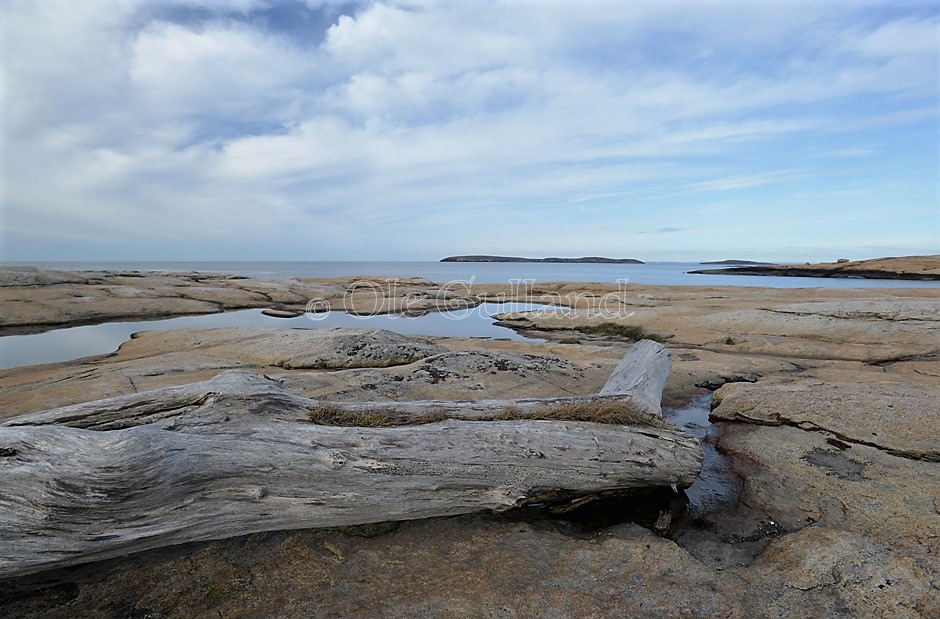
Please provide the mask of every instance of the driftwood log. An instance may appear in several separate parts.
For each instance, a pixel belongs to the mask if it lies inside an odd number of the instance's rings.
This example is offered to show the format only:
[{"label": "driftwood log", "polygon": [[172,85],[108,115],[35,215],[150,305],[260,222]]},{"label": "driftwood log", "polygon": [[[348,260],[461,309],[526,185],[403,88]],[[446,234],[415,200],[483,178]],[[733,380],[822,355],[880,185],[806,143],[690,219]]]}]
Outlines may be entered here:
[{"label": "driftwood log", "polygon": [[381,405],[405,417],[424,414],[430,405],[450,417],[434,423],[375,428],[323,426],[310,422],[310,412],[324,404],[284,392],[274,380],[250,372],[229,371],[207,381],[20,416],[0,425],[0,578],[186,542],[218,539],[260,531],[359,524],[506,509],[533,503],[570,499],[609,491],[656,487],[687,487],[701,469],[702,455],[696,439],[663,424],[622,426],[559,420],[468,421],[508,405],[537,415],[538,406],[560,401],[636,401],[636,409],[655,417],[670,364],[666,350],[652,342],[641,342],[626,356],[599,397],[477,402],[393,403]]}]

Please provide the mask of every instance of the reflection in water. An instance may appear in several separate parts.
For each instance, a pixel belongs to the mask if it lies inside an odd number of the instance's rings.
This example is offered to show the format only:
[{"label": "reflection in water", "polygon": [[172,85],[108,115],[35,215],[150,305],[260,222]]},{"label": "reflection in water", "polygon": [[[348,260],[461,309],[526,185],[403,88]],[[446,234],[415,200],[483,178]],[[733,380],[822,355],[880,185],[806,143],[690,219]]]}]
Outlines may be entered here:
[{"label": "reflection in water", "polygon": [[520,335],[513,330],[493,324],[492,315],[505,312],[519,312],[550,308],[544,304],[510,303],[485,303],[477,307],[453,312],[434,312],[418,317],[383,315],[364,317],[336,311],[288,319],[267,317],[258,309],[148,321],[117,322],[60,329],[37,334],[5,336],[0,338],[0,369],[44,363],[63,362],[86,356],[104,354],[114,351],[135,332],[195,328],[245,327],[290,328],[378,328],[409,335],[498,338],[535,341]]}]

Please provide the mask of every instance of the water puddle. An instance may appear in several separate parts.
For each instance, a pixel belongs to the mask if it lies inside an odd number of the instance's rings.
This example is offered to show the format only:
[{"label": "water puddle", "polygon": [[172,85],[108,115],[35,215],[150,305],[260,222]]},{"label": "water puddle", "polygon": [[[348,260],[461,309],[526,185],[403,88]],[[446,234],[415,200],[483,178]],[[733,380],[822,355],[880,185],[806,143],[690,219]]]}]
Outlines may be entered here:
[{"label": "water puddle", "polygon": [[732,471],[728,459],[717,451],[715,444],[717,440],[717,430],[709,421],[712,396],[711,392],[696,398],[683,408],[663,410],[665,420],[682,428],[688,433],[700,439],[704,456],[703,469],[695,483],[684,491],[688,499],[687,513],[694,516],[717,511],[730,507],[736,502],[741,490],[741,481]]},{"label": "water puddle", "polygon": [[508,302],[504,303],[484,303],[477,307],[449,312],[434,312],[419,316],[379,315],[373,316],[357,316],[338,311],[306,315],[293,318],[277,318],[264,315],[261,309],[254,309],[159,320],[114,322],[58,329],[41,333],[0,337],[0,369],[47,363],[65,362],[83,357],[113,352],[135,332],[182,329],[202,329],[227,327],[310,328],[379,328],[407,335],[461,337],[502,338],[520,341],[540,341],[520,335],[511,329],[494,324],[493,314],[530,311],[553,307],[539,304]]},{"label": "water puddle", "polygon": [[733,461],[716,449],[721,427],[710,424],[708,418],[713,394],[709,393],[695,399],[685,407],[664,411],[666,419],[701,439],[704,456],[703,469],[695,483],[685,491],[688,498],[687,506],[672,523],[668,536],[703,564],[719,569],[728,567],[749,565],[778,537],[789,532],[766,514],[740,501],[743,481],[733,470]]},{"label": "water puddle", "polygon": [[777,538],[789,532],[763,512],[749,506],[740,500],[743,482],[733,469],[733,461],[716,449],[721,427],[712,425],[708,419],[712,397],[710,392],[694,399],[683,407],[663,410],[665,419],[701,439],[704,456],[703,468],[697,480],[686,490],[677,493],[668,488],[656,488],[635,492],[612,493],[599,496],[570,509],[565,505],[532,505],[501,516],[531,522],[553,522],[562,533],[588,539],[599,531],[622,524],[631,523],[645,527],[673,541],[702,563],[718,570],[751,564]]},{"label": "water puddle", "polygon": [[718,430],[708,421],[712,397],[711,392],[695,398],[682,408],[664,408],[664,419],[700,439],[704,455],[703,468],[697,480],[688,488],[677,493],[668,488],[655,488],[638,491],[608,493],[570,509],[564,504],[555,505],[535,504],[516,511],[508,516],[528,521],[561,520],[571,524],[577,533],[591,533],[623,523],[634,523],[657,531],[674,539],[681,538],[690,527],[697,527],[703,518],[720,520],[720,515],[737,509],[741,488],[741,480],[732,470],[730,460],[716,449]]}]

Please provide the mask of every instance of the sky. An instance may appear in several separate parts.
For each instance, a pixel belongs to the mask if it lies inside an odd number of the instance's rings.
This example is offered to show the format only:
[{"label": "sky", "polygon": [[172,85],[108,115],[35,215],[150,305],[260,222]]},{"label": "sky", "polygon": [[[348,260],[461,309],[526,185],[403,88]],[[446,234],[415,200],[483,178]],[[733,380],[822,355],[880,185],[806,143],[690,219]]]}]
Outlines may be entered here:
[{"label": "sky", "polygon": [[2,137],[0,144],[1,260],[435,260],[451,254],[630,257],[648,261],[746,259],[798,262],[940,253],[940,2],[806,1],[398,1],[348,2],[321,0],[0,0]]}]

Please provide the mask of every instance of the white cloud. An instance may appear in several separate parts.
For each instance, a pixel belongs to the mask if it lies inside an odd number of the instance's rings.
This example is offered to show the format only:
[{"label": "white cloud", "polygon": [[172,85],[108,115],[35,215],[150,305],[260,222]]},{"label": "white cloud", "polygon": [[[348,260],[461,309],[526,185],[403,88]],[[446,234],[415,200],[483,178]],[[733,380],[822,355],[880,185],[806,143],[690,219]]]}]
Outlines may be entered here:
[{"label": "white cloud", "polygon": [[694,191],[724,191],[762,186],[770,184],[790,181],[806,176],[806,172],[798,170],[786,170],[756,175],[722,178],[694,183],[687,186]]},{"label": "white cloud", "polygon": [[876,57],[885,57],[892,58],[908,56],[916,56],[935,59],[940,50],[940,39],[937,34],[940,29],[940,21],[935,15],[929,18],[917,18],[902,19],[884,24],[871,31],[858,33],[853,37],[847,38],[844,45],[845,49]]},{"label": "white cloud", "polygon": [[[279,229],[321,235],[348,229],[338,218],[400,233],[408,221],[481,221],[490,213],[568,212],[562,204],[627,208],[647,198],[760,186],[799,179],[795,160],[759,162],[753,154],[760,145],[781,144],[883,114],[859,101],[906,97],[912,109],[927,110],[936,91],[936,19],[902,17],[863,28],[849,4],[788,2],[754,7],[721,3],[436,3],[370,3],[335,19],[319,47],[305,45],[252,17],[275,4],[250,0],[229,3],[189,0],[185,6],[210,12],[195,22],[173,16],[170,2],[11,2],[1,13],[9,24],[5,142],[10,153],[5,210],[15,227],[51,225],[59,216],[77,233],[77,227],[132,236],[143,227],[155,237],[250,236]],[[808,150],[846,157],[851,150],[823,145]],[[309,7],[339,12],[346,4],[310,1]],[[651,222],[647,229],[662,229],[671,222]]]},{"label": "white cloud", "polygon": [[875,153],[874,149],[864,148],[847,148],[841,149],[833,150],[822,153],[823,155],[831,157],[847,158],[866,157]]},{"label": "white cloud", "polygon": [[314,67],[282,42],[241,25],[212,25],[195,32],[176,24],[156,23],[136,35],[128,76],[131,80],[130,93],[153,114],[168,116],[199,114],[238,119],[281,117],[286,120],[290,118],[291,87],[314,71]]}]

